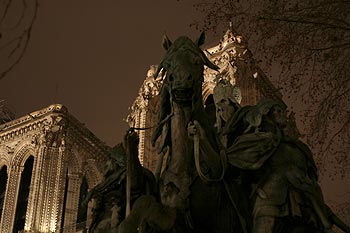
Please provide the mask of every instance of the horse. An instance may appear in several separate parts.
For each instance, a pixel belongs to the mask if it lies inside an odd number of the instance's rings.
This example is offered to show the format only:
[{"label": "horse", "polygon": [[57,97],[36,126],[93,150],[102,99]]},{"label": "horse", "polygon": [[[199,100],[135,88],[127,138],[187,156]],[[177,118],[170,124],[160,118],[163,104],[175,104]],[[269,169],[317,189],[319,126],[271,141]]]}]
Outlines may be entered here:
[{"label": "horse", "polygon": [[[91,199],[95,199],[95,206],[93,210],[92,222],[89,227],[89,232],[107,232],[109,230],[117,230],[110,227],[112,226],[118,227],[118,225],[126,218],[126,208],[133,205],[141,196],[156,196],[157,192],[156,187],[156,182],[153,173],[149,170],[141,166],[138,155],[138,149],[139,137],[133,129],[129,129],[126,133],[124,138],[124,142],[117,145],[110,150],[110,157],[105,166],[104,180],[89,191],[81,205],[85,207]],[[118,208],[118,212],[113,214],[111,210],[114,206]],[[129,187],[127,187],[127,183],[129,183]],[[129,194],[127,191],[129,188]]]},{"label": "horse", "polygon": [[[248,232],[247,213],[247,209],[240,208],[237,202],[244,200],[244,196],[240,196],[240,187],[232,180],[225,179],[226,164],[224,156],[218,158],[217,153],[220,149],[220,144],[214,128],[205,112],[202,97],[202,89],[204,66],[218,71],[219,67],[210,62],[200,47],[205,42],[205,36],[203,32],[195,42],[184,36],[179,38],[173,42],[165,35],[163,39],[163,43],[166,53],[154,76],[157,77],[163,68],[163,86],[160,94],[161,99],[158,123],[152,138],[152,144],[162,135],[159,151],[169,148],[169,154],[166,166],[159,180],[160,201],[164,205],[176,209],[178,213],[178,219],[177,224],[182,226],[181,232],[193,232],[204,233],[215,232],[219,233],[240,232]],[[189,138],[187,130],[189,123],[198,121],[203,128],[210,144],[217,152],[211,153],[195,143],[199,139]]]}]

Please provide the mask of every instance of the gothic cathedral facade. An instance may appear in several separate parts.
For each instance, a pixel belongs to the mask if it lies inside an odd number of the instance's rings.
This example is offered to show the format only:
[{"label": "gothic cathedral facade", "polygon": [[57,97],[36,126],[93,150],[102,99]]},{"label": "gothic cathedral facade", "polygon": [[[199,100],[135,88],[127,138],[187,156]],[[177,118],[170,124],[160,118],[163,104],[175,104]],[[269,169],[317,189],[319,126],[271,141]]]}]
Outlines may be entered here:
[{"label": "gothic cathedral facade", "polygon": [[79,232],[79,229],[85,229],[91,220],[91,201],[86,208],[80,208],[80,203],[89,190],[103,180],[103,165],[102,161],[106,161],[108,156],[108,148],[67,111],[66,106],[55,104],[17,119],[0,124],[0,229],[0,233],[21,232],[41,233],[48,232]]}]

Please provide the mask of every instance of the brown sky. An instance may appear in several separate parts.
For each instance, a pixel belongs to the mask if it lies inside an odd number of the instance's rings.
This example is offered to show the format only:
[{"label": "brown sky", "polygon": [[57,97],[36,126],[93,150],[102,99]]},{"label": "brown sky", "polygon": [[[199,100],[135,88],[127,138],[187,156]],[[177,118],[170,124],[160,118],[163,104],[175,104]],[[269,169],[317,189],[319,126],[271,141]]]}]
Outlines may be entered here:
[{"label": "brown sky", "polygon": [[[68,107],[70,113],[83,123],[99,138],[111,146],[120,141],[128,126],[123,120],[129,112],[128,108],[135,98],[150,65],[159,63],[164,53],[160,42],[165,31],[173,39],[181,35],[187,35],[194,39],[199,33],[188,26],[196,18],[198,13],[193,9],[191,1],[159,0],[122,1],[118,0],[41,0],[37,19],[35,23],[28,49],[24,57],[14,71],[0,81],[0,99],[5,99],[8,107],[15,111],[17,117],[43,108],[53,103],[61,103]],[[330,199],[348,200],[347,195],[348,191],[339,192],[339,187],[344,187],[344,180],[330,181],[325,177],[324,183],[328,184],[326,192]],[[221,38],[209,38],[206,44],[212,44]]]},{"label": "brown sky", "polygon": [[193,9],[191,1],[159,0],[125,1],[109,0],[71,0],[49,1],[40,1],[39,10],[28,49],[22,61],[8,76],[1,80],[0,91],[0,99],[5,99],[8,106],[15,111],[17,117],[45,107],[53,103],[61,103],[68,107],[69,111],[82,122],[98,137],[109,145],[113,145],[120,141],[128,125],[123,120],[126,116],[150,65],[159,63],[163,55],[161,44],[162,37],[165,31],[171,39],[183,35],[187,35],[193,38],[200,33],[188,26],[198,13]]}]

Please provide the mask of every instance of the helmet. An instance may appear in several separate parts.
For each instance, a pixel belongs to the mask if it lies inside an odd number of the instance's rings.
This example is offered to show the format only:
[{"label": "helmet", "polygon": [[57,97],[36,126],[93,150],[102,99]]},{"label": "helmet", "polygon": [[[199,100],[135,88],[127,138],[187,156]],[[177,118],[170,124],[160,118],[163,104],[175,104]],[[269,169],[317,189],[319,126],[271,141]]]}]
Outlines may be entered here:
[{"label": "helmet", "polygon": [[221,100],[226,99],[230,100],[233,103],[239,106],[241,102],[242,98],[240,89],[238,86],[234,85],[231,84],[229,80],[223,79],[221,79],[216,85],[213,90],[213,96],[215,104],[220,102]]}]

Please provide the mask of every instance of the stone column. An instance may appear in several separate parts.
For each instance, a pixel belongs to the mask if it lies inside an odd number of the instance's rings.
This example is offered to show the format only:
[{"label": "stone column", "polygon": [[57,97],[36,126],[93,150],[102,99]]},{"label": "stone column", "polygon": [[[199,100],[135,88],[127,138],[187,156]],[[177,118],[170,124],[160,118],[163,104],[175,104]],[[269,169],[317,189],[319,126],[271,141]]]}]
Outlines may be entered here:
[{"label": "stone column", "polygon": [[36,151],[36,155],[34,160],[32,176],[29,195],[28,204],[26,215],[25,228],[24,227],[25,232],[29,232],[33,230],[35,230],[35,220],[37,216],[37,214],[36,210],[40,200],[39,197],[40,179],[42,172],[42,168],[43,156],[45,151],[45,147],[44,146],[40,146]]},{"label": "stone column", "polygon": [[28,210],[26,216],[25,232],[56,232],[60,225],[62,212],[62,205],[64,196],[65,176],[65,148],[63,147],[56,148],[43,145],[38,149],[38,153],[36,157],[36,162],[33,168],[33,175],[31,183],[31,192],[29,199]]},{"label": "stone column", "polygon": [[54,190],[52,183],[54,182],[54,178],[52,175],[52,170],[54,166],[55,160],[55,156],[59,153],[55,153],[56,149],[45,146],[45,150],[42,156],[42,164],[40,178],[40,184],[39,189],[38,202],[36,207],[35,230],[41,232],[48,232],[50,229],[50,215],[52,204],[52,197]]},{"label": "stone column", "polygon": [[[144,163],[144,153],[145,135],[145,131],[143,130],[139,130],[138,133],[139,139],[139,143],[138,154],[141,165],[145,164]],[[140,128],[145,128],[146,120],[146,108],[142,108],[140,111]]]},{"label": "stone column", "polygon": [[2,219],[0,232],[3,233],[8,233],[13,231],[13,228],[15,215],[17,203],[19,189],[21,174],[24,168],[25,167],[17,166],[12,166],[9,173],[9,176],[7,184],[6,193],[4,203],[4,209]]},{"label": "stone column", "polygon": [[62,206],[64,201],[65,179],[66,175],[65,170],[66,172],[65,161],[65,151],[66,151],[64,146],[61,146],[58,150],[58,156],[56,162],[55,167],[52,172],[53,172],[53,177],[55,173],[55,180],[53,186],[55,190],[52,197],[52,210],[50,216],[50,230],[53,231],[57,231],[60,227],[62,219],[62,211],[64,207]]},{"label": "stone column", "polygon": [[38,213],[41,212],[40,216],[39,231],[48,232],[56,232],[57,229],[59,229],[61,217],[62,210],[62,206],[64,193],[64,177],[65,179],[64,160],[65,151],[64,147],[57,148],[53,147],[48,147],[44,158],[43,167],[44,167],[41,179],[42,181],[41,187],[42,197],[40,200],[41,209],[37,209]]},{"label": "stone column", "polygon": [[40,150],[38,157],[37,167],[38,165],[39,167],[36,171],[35,175],[39,176],[35,178],[38,180],[36,190],[37,194],[36,201],[33,212],[33,225],[30,230],[41,231],[39,230],[45,230],[47,227],[44,229],[44,217],[45,211],[46,205],[45,207],[46,202],[45,201],[47,190],[48,184],[47,182],[49,178],[49,174],[48,172],[50,157],[49,151],[45,144],[43,145]]}]

